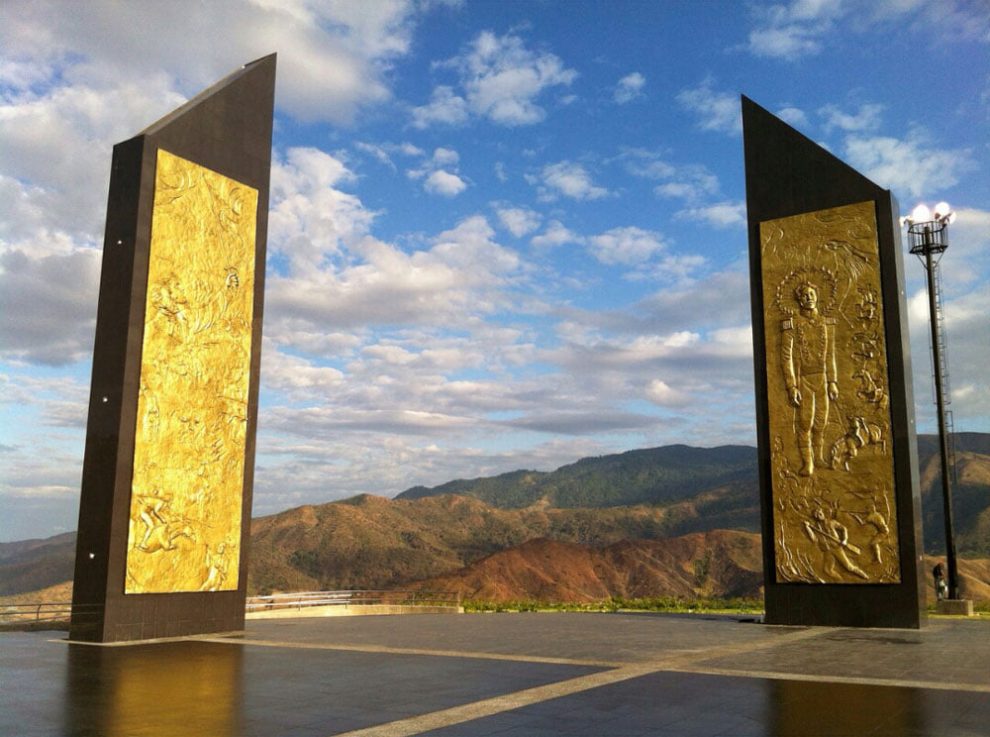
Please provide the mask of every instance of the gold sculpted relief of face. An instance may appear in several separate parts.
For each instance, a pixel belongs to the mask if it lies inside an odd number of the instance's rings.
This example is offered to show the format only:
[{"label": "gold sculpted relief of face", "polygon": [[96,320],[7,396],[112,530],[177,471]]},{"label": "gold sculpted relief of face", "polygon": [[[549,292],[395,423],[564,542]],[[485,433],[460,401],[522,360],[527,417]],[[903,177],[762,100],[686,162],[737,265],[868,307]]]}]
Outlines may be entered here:
[{"label": "gold sculpted relief of face", "polygon": [[163,150],[158,151],[134,455],[125,593],[235,590],[238,586],[247,412],[252,338],[257,190]]},{"label": "gold sculpted relief of face", "polygon": [[800,307],[804,310],[812,311],[817,309],[818,299],[818,292],[816,287],[812,284],[808,283],[803,283],[795,291],[795,296]]},{"label": "gold sculpted relief of face", "polygon": [[778,582],[833,583],[882,583],[900,581],[892,459],[887,441],[890,423],[886,386],[887,369],[874,202],[867,202],[760,223],[768,404],[769,411],[776,573]]}]

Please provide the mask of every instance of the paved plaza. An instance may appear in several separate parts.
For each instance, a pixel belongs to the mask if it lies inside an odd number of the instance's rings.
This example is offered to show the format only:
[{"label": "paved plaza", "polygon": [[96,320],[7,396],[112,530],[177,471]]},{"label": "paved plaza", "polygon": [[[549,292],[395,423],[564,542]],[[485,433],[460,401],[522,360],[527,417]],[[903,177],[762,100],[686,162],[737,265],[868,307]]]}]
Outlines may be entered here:
[{"label": "paved plaza", "polygon": [[35,737],[66,735],[121,737],[314,737],[485,736],[515,737],[656,735],[673,737],[754,736],[986,737],[990,732],[990,621],[934,619],[921,631],[766,626],[743,618],[635,613],[525,613],[521,614],[421,615],[251,621],[243,634],[120,646],[68,644],[62,632],[0,633],[0,735]]}]

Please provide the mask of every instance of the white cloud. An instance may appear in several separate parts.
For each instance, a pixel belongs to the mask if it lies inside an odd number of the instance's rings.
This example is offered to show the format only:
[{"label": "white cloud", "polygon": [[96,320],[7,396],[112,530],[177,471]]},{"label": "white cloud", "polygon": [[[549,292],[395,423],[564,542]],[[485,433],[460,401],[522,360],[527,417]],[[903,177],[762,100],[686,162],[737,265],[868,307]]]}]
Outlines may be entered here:
[{"label": "white cloud", "polygon": [[309,407],[301,409],[291,408],[276,408],[269,413],[270,429],[305,437],[330,432],[355,431],[425,435],[460,433],[473,424],[472,418],[430,411],[406,409],[382,409],[366,410]]},{"label": "white cloud", "polygon": [[940,265],[944,282],[945,296],[956,297],[955,288],[961,285],[969,286],[990,277],[990,211],[973,208],[955,208],[957,218],[950,227],[950,237],[951,251],[941,260]]},{"label": "white cloud", "polygon": [[266,343],[263,349],[263,356],[269,351],[274,351],[279,346],[290,346],[294,352],[321,358],[341,358],[352,354],[367,337],[363,331],[334,331],[303,322],[296,324],[291,320],[282,321],[276,334],[265,338]]},{"label": "white cloud", "polygon": [[653,191],[658,195],[664,197],[681,199],[690,202],[695,202],[718,192],[719,184],[717,177],[702,166],[687,166],[676,169],[673,180],[656,186]]},{"label": "white cloud", "polygon": [[424,128],[434,123],[459,124],[466,122],[470,113],[485,118],[499,125],[514,126],[534,124],[544,119],[547,112],[535,102],[546,91],[554,87],[570,85],[577,75],[575,70],[566,68],[560,58],[546,51],[538,52],[526,48],[523,39],[516,35],[500,36],[485,30],[459,56],[442,63],[439,67],[455,69],[459,76],[461,95],[452,86],[442,85],[434,89],[430,104],[413,109],[413,125]]},{"label": "white cloud", "polygon": [[384,147],[364,142],[359,141],[354,144],[356,149],[373,157],[381,163],[386,165],[393,169],[396,168],[388,152]]},{"label": "white cloud", "polygon": [[551,220],[542,234],[535,236],[531,240],[531,244],[536,247],[555,247],[569,243],[584,243],[584,238],[565,227],[559,220]]},{"label": "white cloud", "polygon": [[643,149],[625,149],[618,158],[624,161],[625,168],[631,174],[638,177],[664,181],[655,187],[654,191],[658,196],[681,199],[692,202],[697,201],[719,192],[719,179],[702,165],[693,164],[681,165],[674,165],[665,160],[659,153]]},{"label": "white cloud", "polygon": [[853,28],[859,31],[868,31],[877,25],[889,26],[896,23],[899,28],[907,29],[918,34],[935,46],[957,45],[962,41],[975,41],[979,43],[990,43],[990,6],[983,2],[972,2],[968,0],[941,0],[937,3],[924,0],[875,0],[875,2],[849,6],[853,14]]},{"label": "white cloud", "polygon": [[[26,63],[59,71],[72,88],[112,89],[159,76],[163,68],[171,69],[187,94],[206,86],[247,62],[278,50],[279,82],[276,95],[279,108],[301,120],[349,123],[362,107],[382,102],[391,95],[385,76],[390,62],[408,52],[416,5],[398,0],[374,3],[270,2],[215,2],[197,5],[194,13],[181,3],[122,3],[94,0],[86,3],[34,2],[20,4],[16,12],[7,13],[0,35],[0,47],[22,64],[7,74],[23,83],[31,81],[16,71]],[[223,28],[223,43],[218,43],[214,29]]]},{"label": "white cloud", "polygon": [[619,157],[624,161],[626,170],[634,176],[651,179],[671,179],[677,174],[677,168],[668,162],[659,153],[643,149],[635,148],[623,150]]},{"label": "white cloud", "polygon": [[807,116],[803,110],[794,106],[788,106],[784,107],[777,111],[776,115],[786,122],[795,127],[806,127],[809,123]]},{"label": "white cloud", "polygon": [[702,130],[722,132],[737,135],[741,133],[741,109],[739,95],[714,90],[714,80],[709,76],[697,87],[683,90],[675,97],[682,107],[695,114],[698,127]]},{"label": "white cloud", "polygon": [[[944,325],[951,399],[965,400],[951,404],[956,431],[967,429],[984,430],[986,417],[990,410],[990,381],[986,367],[990,361],[990,341],[987,326],[987,315],[990,311],[990,295],[983,280],[979,285],[968,285],[968,291],[943,302]],[[927,291],[923,285],[908,299],[908,315],[910,324],[914,388],[919,427],[922,431],[933,432],[936,425],[933,397],[929,333],[930,329]],[[915,275],[924,272],[915,264]],[[950,247],[943,259],[943,263],[952,252]]]},{"label": "white cloud", "polygon": [[0,204],[0,237],[24,237],[26,232],[15,233],[12,229],[27,226],[31,232],[39,228],[65,233],[73,239],[95,243],[101,232],[110,167],[109,154],[115,142],[129,137],[184,99],[171,88],[169,81],[161,74],[149,78],[125,82],[110,88],[98,88],[85,83],[69,86],[56,86],[39,95],[27,92],[11,94],[0,103],[0,158],[3,168],[5,196]]},{"label": "white cloud", "polygon": [[681,199],[689,201],[697,200],[700,196],[700,192],[697,186],[688,182],[669,182],[665,184],[658,185],[654,188],[654,192],[659,196],[664,197]]},{"label": "white cloud", "polygon": [[701,221],[706,222],[718,228],[728,228],[746,225],[746,207],[744,202],[723,201],[715,204],[684,209],[676,213],[675,217],[679,219]]},{"label": "white cloud", "polygon": [[434,150],[432,161],[437,166],[449,166],[458,164],[460,157],[458,153],[455,150],[439,147]]},{"label": "white cloud", "polygon": [[0,424],[6,437],[0,444],[0,461],[4,465],[0,477],[0,540],[52,535],[74,529],[78,519],[78,500],[89,386],[88,376],[76,378],[66,370],[47,372],[45,378],[39,378],[35,368],[13,366],[8,373],[0,372],[0,407],[12,421]]},{"label": "white cloud", "polygon": [[542,182],[541,195],[544,199],[551,199],[559,194],[577,200],[593,200],[605,197],[610,193],[605,188],[595,185],[590,175],[582,165],[571,161],[562,161],[557,163],[544,166],[539,178]]},{"label": "white cloud", "polygon": [[505,425],[515,429],[555,434],[582,435],[635,431],[640,431],[659,425],[661,419],[646,414],[617,410],[610,408],[594,408],[587,411],[570,410],[550,411],[532,411],[520,418],[504,422]]},{"label": "white cloud", "polygon": [[457,175],[443,170],[438,170],[431,173],[424,181],[424,189],[428,192],[441,195],[447,197],[453,197],[464,191],[467,187],[466,182]]},{"label": "white cloud", "polygon": [[532,232],[538,228],[542,219],[541,215],[537,212],[527,208],[502,207],[496,210],[499,219],[503,226],[516,238],[520,238]]},{"label": "white cloud", "polygon": [[[405,412],[389,415],[385,408],[405,407],[416,412],[439,411],[440,393],[457,394],[446,374],[483,360],[493,368],[503,363],[528,362],[526,341],[517,331],[499,330],[486,322],[489,315],[516,306],[509,293],[523,266],[518,255],[494,242],[495,233],[484,216],[470,216],[427,241],[426,247],[410,252],[372,237],[369,232],[374,216],[358,198],[337,189],[354,178],[338,159],[314,149],[292,149],[273,171],[272,206],[273,245],[279,243],[275,252],[288,258],[290,269],[269,271],[266,291],[264,388],[296,404],[333,402],[376,414],[353,418],[350,427],[388,427],[391,421],[404,428],[431,427]],[[442,338],[450,330],[466,331],[474,341],[485,341],[485,350],[471,352]],[[450,149],[438,149],[428,161],[454,162],[459,157]],[[267,417],[281,405],[270,399]],[[390,335],[404,335],[401,344],[386,338]],[[450,401],[451,412],[456,414],[457,402]]]},{"label": "white cloud", "polygon": [[455,171],[460,158],[456,151],[448,148],[438,147],[434,151],[430,159],[423,161],[419,167],[407,171],[407,176],[412,179],[423,179],[423,189],[429,193],[449,197],[455,197],[466,189],[469,184]]},{"label": "white cloud", "polygon": [[792,2],[755,6],[753,10],[754,27],[749,32],[747,49],[756,56],[794,61],[803,57],[820,54],[827,46],[833,34],[854,32],[862,34],[884,32],[895,26],[902,33],[910,31],[924,39],[926,43],[940,45],[971,40],[984,43],[990,42],[990,8],[984,3],[965,0],[941,0],[935,3],[922,0],[874,0],[870,2],[849,2],[845,0],[790,0]]},{"label": "white cloud", "polygon": [[[407,253],[395,246],[364,235],[349,245],[347,262],[340,266],[328,261],[313,269],[297,271],[288,276],[272,274],[267,282],[266,333],[276,337],[283,328],[297,330],[304,324],[321,330],[356,329],[393,326],[429,325],[464,326],[477,316],[488,314],[511,303],[502,292],[508,287],[510,276],[521,267],[517,254],[493,242],[494,233],[484,216],[471,216],[463,220],[454,228],[438,235],[430,249]],[[319,249],[322,245],[316,240],[314,248]]]},{"label": "white cloud", "polygon": [[820,53],[823,47],[823,38],[834,26],[836,22],[845,12],[842,0],[794,0],[788,5],[778,4],[754,8],[756,27],[749,32],[749,51],[758,56],[792,60],[805,56]]},{"label": "white cloud", "polygon": [[0,355],[3,359],[51,365],[66,365],[86,358],[92,349],[100,266],[100,254],[92,249],[76,249],[67,254],[38,255],[25,250],[15,249],[0,252],[0,346]]},{"label": "white cloud", "polygon": [[343,383],[344,373],[332,367],[314,365],[305,359],[282,352],[273,343],[262,352],[263,360],[262,371],[263,381],[266,389],[284,392],[290,397],[297,395],[304,398],[308,396],[314,391],[325,393],[339,391]]},{"label": "white cloud", "polygon": [[771,26],[755,29],[749,33],[749,48],[756,56],[775,57],[789,59],[820,52],[822,46],[817,37],[824,32],[798,24],[775,27]]},{"label": "white cloud", "polygon": [[633,72],[619,80],[613,94],[614,101],[619,104],[626,104],[643,95],[642,90],[646,83],[646,79],[640,72]]},{"label": "white cloud", "polygon": [[680,330],[718,329],[724,326],[738,325],[740,321],[749,322],[750,287],[748,273],[742,264],[736,268],[720,271],[693,282],[680,283],[673,287],[660,290],[634,304],[627,314],[606,314],[607,324],[613,330],[642,332],[659,329],[664,325],[678,326]]},{"label": "white cloud", "polygon": [[457,151],[442,147],[437,147],[433,152],[429,158],[425,158],[425,153],[418,149],[417,155],[422,159],[416,168],[409,169],[406,173],[409,178],[414,179],[422,179],[432,172],[446,168],[455,168],[460,161],[460,157]]},{"label": "white cloud", "polygon": [[626,280],[639,281],[648,280],[654,283],[691,283],[697,271],[707,263],[706,257],[696,254],[668,254],[639,268],[634,272],[625,275]]},{"label": "white cloud", "polygon": [[[384,437],[352,431],[346,434],[314,432],[309,436],[320,440],[277,439],[278,456],[266,463],[256,478],[255,491],[256,513],[272,513],[313,500],[327,501],[352,496],[359,493],[395,493],[417,485],[436,485],[457,477],[489,476],[522,468],[549,471],[577,458],[609,452],[619,449],[604,445],[599,440],[583,437],[555,438],[523,448],[493,450],[486,444],[473,444],[462,437],[460,442],[438,443],[436,438],[393,435]],[[368,486],[370,478],[381,479],[381,485]],[[333,478],[333,488],[327,488],[327,478]],[[347,438],[347,443],[335,438]],[[275,438],[267,443],[274,446]]]},{"label": "white cloud", "polygon": [[659,233],[630,226],[616,228],[588,239],[588,246],[594,256],[603,263],[612,265],[616,264],[635,265],[647,261],[655,254],[664,249],[665,245]]},{"label": "white cloud", "polygon": [[651,401],[661,406],[670,407],[684,407],[693,401],[689,394],[672,388],[665,382],[659,379],[652,379],[646,387],[645,393],[647,398]]},{"label": "white cloud", "polygon": [[453,229],[440,233],[436,238],[433,252],[442,257],[448,262],[469,269],[476,265],[482,267],[488,265],[494,272],[513,271],[521,265],[515,252],[500,246],[492,240],[496,235],[485,217],[477,214],[464,219]]},{"label": "white cloud", "polygon": [[393,155],[424,157],[424,153],[420,148],[408,142],[397,144],[391,143],[375,144],[367,142],[358,141],[353,145],[357,150],[370,156],[394,170],[397,169],[392,159]]},{"label": "white cloud", "polygon": [[456,94],[450,86],[438,86],[432,93],[430,101],[427,105],[412,108],[413,127],[424,129],[435,123],[450,125],[459,125],[464,123],[468,120],[469,114],[466,99]]},{"label": "white cloud", "polygon": [[921,130],[914,130],[904,139],[882,136],[869,137],[853,135],[845,140],[845,154],[851,165],[860,170],[868,177],[880,185],[916,197],[935,194],[957,183],[961,174],[974,168],[970,151],[963,149],[940,149],[932,147],[928,138]]},{"label": "white cloud", "polygon": [[354,175],[340,160],[316,148],[292,148],[282,157],[276,157],[272,167],[269,242],[273,251],[286,257],[293,273],[308,273],[321,267],[326,259],[340,253],[347,244],[355,241],[366,233],[374,217],[355,196],[341,191],[336,186],[354,180]]},{"label": "white cloud", "polygon": [[[950,226],[949,247],[940,260],[944,321],[943,325],[953,410],[956,429],[981,430],[986,427],[986,418],[990,410],[990,376],[986,369],[990,362],[990,334],[987,317],[990,312],[990,291],[986,288],[990,275],[990,211],[959,207],[956,221]],[[930,431],[935,427],[930,368],[928,299],[924,281],[925,270],[913,257],[905,265],[911,298],[908,303],[914,378],[919,420]]]},{"label": "white cloud", "polygon": [[[682,417],[694,417],[699,401],[703,401],[707,416],[719,419],[705,433],[719,433],[714,426],[739,413],[751,411],[752,357],[748,327],[724,328],[706,332],[688,328],[687,324],[705,312],[706,305],[687,298],[678,290],[664,290],[676,306],[673,310],[643,312],[641,304],[608,314],[569,310],[570,321],[559,323],[558,332],[564,344],[546,353],[545,360],[563,369],[560,381],[568,382],[577,396],[591,398],[604,395],[621,396],[632,402],[646,400],[666,411],[662,414],[634,414],[623,418],[610,411],[603,421],[640,428],[647,432],[659,422],[668,428]],[[570,423],[563,413],[546,417],[545,424],[559,428],[572,427],[575,432],[581,427],[581,412],[573,410]],[[736,427],[722,429],[721,441],[730,441],[734,433],[747,433],[752,429]],[[739,323],[739,305],[734,304],[725,314],[734,313],[728,325]],[[748,289],[743,275],[741,293],[748,301]],[[708,285],[717,290],[726,283],[719,279]]]},{"label": "white cloud", "polygon": [[878,104],[866,104],[861,105],[857,113],[845,113],[836,106],[831,104],[822,106],[817,113],[825,119],[825,131],[829,132],[835,129],[851,132],[871,131],[877,129],[880,125],[883,106]]}]

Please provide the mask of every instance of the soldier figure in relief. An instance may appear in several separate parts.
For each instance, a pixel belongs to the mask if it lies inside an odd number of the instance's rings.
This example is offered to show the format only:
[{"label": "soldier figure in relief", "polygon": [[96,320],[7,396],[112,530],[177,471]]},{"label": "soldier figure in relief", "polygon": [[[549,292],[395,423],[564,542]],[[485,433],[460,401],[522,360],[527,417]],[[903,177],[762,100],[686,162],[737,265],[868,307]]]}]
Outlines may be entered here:
[{"label": "soldier figure in relief", "polygon": [[797,436],[801,462],[800,475],[807,477],[814,473],[816,457],[819,463],[825,464],[823,453],[823,434],[827,423],[830,403],[838,398],[837,370],[835,354],[835,319],[819,314],[819,288],[808,280],[795,287],[794,297],[800,311],[782,322],[781,359],[788,399],[797,411]]}]

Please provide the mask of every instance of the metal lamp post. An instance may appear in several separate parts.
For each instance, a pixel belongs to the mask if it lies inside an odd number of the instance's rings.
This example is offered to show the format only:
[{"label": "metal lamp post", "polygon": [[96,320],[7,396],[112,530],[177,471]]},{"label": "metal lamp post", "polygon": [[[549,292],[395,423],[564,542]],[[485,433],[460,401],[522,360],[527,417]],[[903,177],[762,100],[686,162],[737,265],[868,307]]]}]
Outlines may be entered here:
[{"label": "metal lamp post", "polygon": [[955,214],[946,202],[941,202],[931,212],[926,205],[919,205],[902,221],[907,224],[910,253],[918,256],[926,268],[929,302],[935,401],[937,407],[946,546],[948,597],[954,600],[959,598],[951,496],[949,449],[945,406],[946,402],[944,382],[948,374],[944,364],[943,338],[940,334],[940,306],[939,283],[937,271],[940,258],[948,246],[947,227],[955,218]]}]

